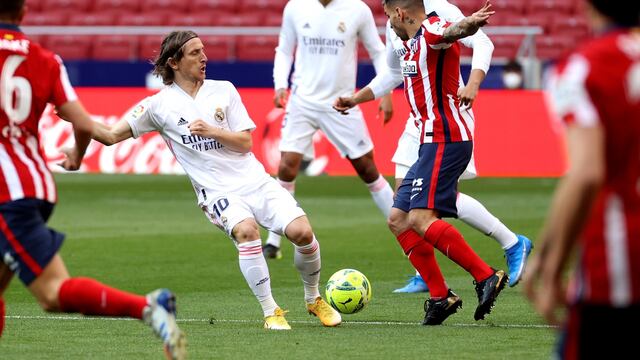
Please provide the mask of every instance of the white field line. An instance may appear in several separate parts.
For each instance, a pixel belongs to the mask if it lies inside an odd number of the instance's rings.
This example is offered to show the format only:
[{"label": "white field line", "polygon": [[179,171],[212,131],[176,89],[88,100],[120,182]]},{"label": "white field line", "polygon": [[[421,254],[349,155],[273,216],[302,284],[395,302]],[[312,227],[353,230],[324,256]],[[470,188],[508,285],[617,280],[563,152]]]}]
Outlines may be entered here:
[{"label": "white field line", "polygon": [[[137,319],[118,317],[87,317],[81,316],[29,315],[6,315],[5,319],[26,320],[55,320],[78,321],[138,321]],[[538,329],[553,329],[558,328],[555,326],[540,324],[503,324],[481,323],[474,324],[454,323],[450,323],[445,326],[462,327],[484,327],[507,328]],[[221,319],[216,319],[212,318],[208,319],[187,318],[185,319],[178,319],[177,322],[182,323],[190,323],[207,322],[211,324],[222,323],[262,323],[262,320]],[[383,321],[344,321],[343,323],[349,325],[366,325],[389,326],[421,326],[420,322]],[[288,320],[289,323],[298,324],[314,324],[318,321],[302,320]]]}]

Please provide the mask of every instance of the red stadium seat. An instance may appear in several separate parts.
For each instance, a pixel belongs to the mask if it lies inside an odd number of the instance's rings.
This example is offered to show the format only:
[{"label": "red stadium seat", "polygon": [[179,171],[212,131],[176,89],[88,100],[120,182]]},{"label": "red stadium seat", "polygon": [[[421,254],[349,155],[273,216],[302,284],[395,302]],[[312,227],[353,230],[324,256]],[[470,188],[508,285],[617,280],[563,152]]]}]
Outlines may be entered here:
[{"label": "red stadium seat", "polygon": [[75,15],[70,17],[68,25],[79,26],[106,26],[115,24],[116,13],[105,12],[101,13],[97,12],[92,13],[87,13],[81,14],[79,13]]},{"label": "red stadium seat", "polygon": [[[496,14],[508,13],[521,16],[525,11],[526,1],[510,0],[492,0],[491,2],[493,10],[496,11]],[[469,13],[465,13],[465,15],[469,15],[475,11],[471,8]],[[477,3],[476,10],[483,4]]]},{"label": "red stadium seat", "polygon": [[574,14],[575,5],[573,1],[545,0],[529,0],[527,3],[527,10],[528,14],[534,15],[538,15],[542,14],[548,16],[561,16],[564,14]]},{"label": "red stadium seat", "polygon": [[205,47],[205,52],[210,62],[211,61],[232,61],[235,57],[235,48],[236,38],[233,36],[202,36],[201,39]]},{"label": "red stadium seat", "polygon": [[264,26],[279,27],[282,25],[282,12],[269,12],[269,13],[264,16],[263,15],[264,20],[263,24]]},{"label": "red stadium seat", "polygon": [[575,46],[576,43],[574,38],[565,36],[538,36],[536,39],[536,54],[538,58],[553,60],[568,54]]},{"label": "red stadium seat", "polygon": [[116,24],[126,26],[156,26],[165,25],[168,17],[170,14],[166,12],[149,13],[147,12],[145,13],[136,13],[128,14],[126,13],[116,19]]},{"label": "red stadium seat", "polygon": [[221,16],[214,20],[215,26],[232,26],[236,27],[255,26],[261,26],[263,23],[263,17],[250,13],[240,13],[238,14],[231,14],[227,16]]},{"label": "red stadium seat", "polygon": [[374,15],[374,21],[376,25],[377,26],[379,27],[386,26],[386,23],[388,19],[386,15]]},{"label": "red stadium seat", "polygon": [[524,16],[509,18],[507,22],[500,25],[521,26],[529,26],[527,27],[536,26],[541,27],[545,33],[549,31],[551,18],[546,15],[527,15],[529,16]]},{"label": "red stadium seat", "polygon": [[49,35],[46,41],[45,47],[51,50],[62,57],[63,60],[73,60],[88,59],[90,56],[90,51],[93,38],[89,36],[65,35]]},{"label": "red stadium seat", "polygon": [[365,2],[371,10],[374,15],[384,15],[384,12],[381,0],[363,0],[364,4]]},{"label": "red stadium seat", "polygon": [[44,0],[42,4],[42,12],[65,11],[83,12],[88,11],[92,3],[92,0]]},{"label": "red stadium seat", "polygon": [[135,14],[140,11],[140,0],[96,0],[94,7],[94,11],[99,12],[103,12],[103,11],[127,13]]},{"label": "red stadium seat", "polygon": [[185,27],[204,26],[212,26],[212,20],[217,14],[217,13],[206,11],[207,12],[196,13],[182,14],[179,16],[173,16],[169,15],[166,24],[170,26],[181,26]]},{"label": "red stadium seat", "polygon": [[42,8],[42,3],[45,1],[43,0],[26,0],[26,4],[28,8],[28,12],[39,12]]},{"label": "red stadium seat", "polygon": [[494,45],[493,58],[506,58],[510,59],[515,57],[520,46],[523,40],[523,36],[509,35],[492,35],[491,39]]},{"label": "red stadium seat", "polygon": [[141,7],[142,12],[153,11],[164,11],[176,13],[183,13],[187,11],[188,5],[188,1],[180,0],[142,0]]},{"label": "red stadium seat", "polygon": [[273,61],[275,54],[275,49],[278,43],[278,38],[275,36],[243,36],[239,38],[237,50],[237,59],[243,61]]},{"label": "red stadium seat", "polygon": [[584,17],[580,16],[569,16],[565,17],[555,17],[551,25],[551,33],[558,35],[573,37],[577,40],[585,38],[589,33],[589,27],[587,21]]},{"label": "red stadium seat", "polygon": [[239,5],[237,1],[221,0],[194,0],[190,1],[189,12],[193,13],[197,13],[207,11],[213,11],[217,12],[221,11],[236,12],[238,9],[238,5]]},{"label": "red stadium seat", "polygon": [[288,0],[242,0],[240,6],[240,11],[246,13],[250,13],[256,15],[263,11],[276,11],[283,12],[285,6]]},{"label": "red stadium seat", "polygon": [[147,36],[141,36],[139,40],[138,58],[142,60],[146,60],[153,61],[159,53],[161,44],[164,37],[163,35],[149,35]]},{"label": "red stadium seat", "polygon": [[66,25],[68,22],[68,14],[63,12],[58,12],[36,13],[27,12],[27,13],[21,25],[30,26],[43,26],[62,25]]},{"label": "red stadium seat", "polygon": [[135,36],[117,36],[105,35],[95,37],[93,49],[91,57],[96,60],[136,60],[138,57],[138,38]]},{"label": "red stadium seat", "polygon": [[476,11],[482,6],[479,0],[451,0],[449,2],[455,5],[461,10],[464,15],[469,15]]}]

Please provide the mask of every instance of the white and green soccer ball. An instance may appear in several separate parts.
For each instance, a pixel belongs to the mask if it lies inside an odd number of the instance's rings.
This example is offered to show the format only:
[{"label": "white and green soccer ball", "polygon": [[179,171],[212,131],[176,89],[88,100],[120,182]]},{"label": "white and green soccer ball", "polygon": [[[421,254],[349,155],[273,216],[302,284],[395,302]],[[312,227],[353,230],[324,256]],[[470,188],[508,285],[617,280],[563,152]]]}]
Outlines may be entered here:
[{"label": "white and green soccer ball", "polygon": [[353,269],[342,269],[333,274],[328,281],[325,292],[327,300],[334,309],[344,314],[352,314],[361,311],[368,303],[371,299],[372,293],[370,284],[365,275],[358,271]]}]

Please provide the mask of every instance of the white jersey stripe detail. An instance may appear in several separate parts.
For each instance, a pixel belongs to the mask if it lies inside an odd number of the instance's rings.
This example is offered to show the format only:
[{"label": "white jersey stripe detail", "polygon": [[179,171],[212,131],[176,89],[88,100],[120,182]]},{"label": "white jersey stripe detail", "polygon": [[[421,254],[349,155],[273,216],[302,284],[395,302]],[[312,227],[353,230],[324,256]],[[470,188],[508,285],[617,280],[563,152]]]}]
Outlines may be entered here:
[{"label": "white jersey stripe detail", "polygon": [[24,146],[15,138],[11,138],[11,142],[16,155],[19,160],[27,167],[33,181],[34,185],[35,193],[35,197],[39,199],[44,199],[44,189],[41,176],[36,169],[34,161],[26,154]]},{"label": "white jersey stripe detail", "polygon": [[40,155],[38,148],[38,143],[36,138],[32,136],[29,136],[26,143],[32,153],[33,158],[37,164],[40,171],[42,172],[46,188],[47,193],[46,200],[52,203],[56,203],[56,192],[55,183],[52,175],[46,164]]},{"label": "white jersey stripe detail", "polygon": [[[428,46],[424,37],[422,37],[421,42],[422,49],[419,61],[418,66],[424,65],[424,68],[421,69],[422,74],[427,74],[427,76],[423,76],[423,84],[425,93],[424,95],[426,104],[427,114],[429,120],[435,120],[435,115],[433,111],[434,107],[434,100],[432,96],[432,92],[430,80],[429,71],[427,64],[427,56],[430,48]],[[433,133],[433,125],[431,121],[431,129],[425,130]]]},{"label": "white jersey stripe detail", "polygon": [[75,101],[78,99],[77,95],[70,82],[66,68],[62,63],[60,60],[60,79],[68,102]]},{"label": "white jersey stripe detail", "polygon": [[17,200],[23,198],[24,194],[22,185],[16,169],[14,165],[12,160],[6,150],[5,146],[2,144],[0,144],[0,166],[4,176],[7,185],[11,200]]},{"label": "white jersey stripe detail", "polygon": [[454,119],[457,124],[459,130],[463,141],[468,141],[469,139],[465,126],[462,119],[460,118],[459,114],[459,110],[455,103],[455,101],[451,95],[452,94],[447,94],[448,100],[448,104],[453,115]]},{"label": "white jersey stripe detail", "polygon": [[608,198],[605,209],[605,215],[604,235],[610,287],[611,301],[614,306],[621,307],[629,305],[631,298],[631,289],[628,258],[628,250],[627,243],[628,237],[624,212],[624,206],[620,198],[616,195],[613,195]]}]

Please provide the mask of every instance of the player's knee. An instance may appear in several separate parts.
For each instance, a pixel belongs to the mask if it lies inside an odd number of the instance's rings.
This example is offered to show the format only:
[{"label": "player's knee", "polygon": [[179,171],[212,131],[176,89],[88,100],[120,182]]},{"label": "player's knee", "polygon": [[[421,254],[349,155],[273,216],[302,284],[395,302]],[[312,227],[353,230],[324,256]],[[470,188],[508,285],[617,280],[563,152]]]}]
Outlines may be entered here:
[{"label": "player's knee", "polygon": [[258,227],[255,221],[247,219],[235,226],[232,233],[234,237],[238,243],[243,243],[259,239],[260,235]]},{"label": "player's knee", "polygon": [[397,236],[407,229],[409,225],[406,220],[406,216],[405,216],[394,211],[393,210],[387,220],[387,224],[391,232],[396,236]]},{"label": "player's knee", "polygon": [[286,228],[285,233],[288,239],[293,243],[298,246],[302,246],[310,244],[313,240],[314,236],[313,231],[311,227],[306,218],[302,217],[295,220]]}]

